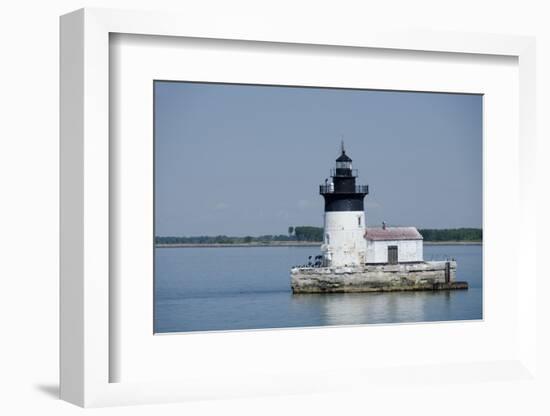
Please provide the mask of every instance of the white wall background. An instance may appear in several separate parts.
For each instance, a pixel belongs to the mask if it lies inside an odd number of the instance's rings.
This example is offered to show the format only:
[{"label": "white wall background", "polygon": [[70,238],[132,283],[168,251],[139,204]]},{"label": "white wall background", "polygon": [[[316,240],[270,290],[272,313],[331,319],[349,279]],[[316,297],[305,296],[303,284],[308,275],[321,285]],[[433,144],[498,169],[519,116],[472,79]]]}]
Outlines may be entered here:
[{"label": "white wall background", "polygon": [[[315,1],[269,0],[264,2],[237,0],[229,1],[97,0],[79,1],[57,0],[43,1],[22,0],[4,2],[0,8],[1,75],[0,104],[0,172],[2,196],[0,207],[0,276],[2,283],[0,294],[1,337],[0,348],[0,413],[7,415],[30,414],[76,414],[83,410],[57,400],[58,332],[58,16],[83,6],[146,9],[176,10],[195,14],[206,21],[213,12],[231,19],[237,15],[262,15],[286,25],[296,25],[307,30],[309,25],[324,27],[328,32],[374,24],[386,27],[416,27],[443,30],[538,35],[538,100],[539,164],[540,174],[549,177],[550,89],[550,39],[549,12],[544,1],[517,0],[513,1],[479,0],[444,1],[430,0],[367,1]],[[500,382],[473,386],[460,384],[443,386],[435,384],[430,392],[412,390],[410,396],[395,398],[389,385],[386,395],[354,397],[344,392],[328,395],[261,398],[253,399],[92,410],[96,414],[240,414],[365,414],[410,414],[413,409],[424,415],[504,414],[549,415],[549,404],[540,400],[550,389],[532,390],[527,382],[520,386]],[[550,293],[548,282],[539,287],[539,335],[543,341],[541,351],[550,351],[549,328],[550,305],[541,300]],[[549,207],[547,179],[540,183],[540,227],[547,233]],[[434,398],[446,395],[453,399],[446,407],[436,406]],[[540,353],[539,358],[546,374],[550,374],[547,355]],[[410,406],[420,395],[429,398],[422,407]],[[538,248],[540,259],[548,243],[543,241],[540,232]],[[452,390],[460,389],[461,395],[454,398]]]}]

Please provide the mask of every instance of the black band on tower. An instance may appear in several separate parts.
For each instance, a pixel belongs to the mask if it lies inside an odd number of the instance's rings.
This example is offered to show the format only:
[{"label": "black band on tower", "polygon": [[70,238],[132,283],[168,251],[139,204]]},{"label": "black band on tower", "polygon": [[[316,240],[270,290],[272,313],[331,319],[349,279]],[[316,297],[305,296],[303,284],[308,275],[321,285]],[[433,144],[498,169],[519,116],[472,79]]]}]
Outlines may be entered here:
[{"label": "black band on tower", "polygon": [[339,196],[335,198],[331,195],[325,195],[325,212],[344,211],[363,211],[364,209],[363,195],[355,194],[357,195],[350,195],[346,197]]}]

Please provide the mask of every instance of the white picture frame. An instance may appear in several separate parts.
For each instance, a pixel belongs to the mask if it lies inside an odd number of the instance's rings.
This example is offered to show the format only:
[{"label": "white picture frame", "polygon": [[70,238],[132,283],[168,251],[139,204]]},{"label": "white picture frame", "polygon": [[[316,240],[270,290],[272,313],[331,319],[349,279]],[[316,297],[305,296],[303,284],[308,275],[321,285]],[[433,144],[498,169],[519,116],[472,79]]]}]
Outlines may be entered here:
[{"label": "white picture frame", "polygon": [[[401,368],[367,366],[368,372],[362,366],[298,371],[288,367],[256,377],[251,373],[240,376],[229,370],[215,374],[195,368],[190,375],[158,378],[150,374],[145,381],[113,377],[113,369],[122,358],[112,344],[119,328],[112,319],[117,307],[113,293],[120,289],[110,279],[117,261],[110,249],[113,228],[112,203],[116,196],[111,185],[112,173],[116,171],[110,148],[110,34],[118,34],[211,39],[257,42],[309,45],[329,45],[334,48],[361,48],[392,50],[425,51],[444,54],[493,55],[517,58],[519,71],[519,149],[516,201],[520,219],[517,229],[519,244],[513,249],[524,270],[516,299],[517,345],[495,360],[480,359],[467,362],[439,359],[435,364],[420,360],[414,366],[414,379],[422,383],[435,378],[434,374],[447,373],[445,377],[476,383],[488,378],[520,381],[536,377],[536,287],[537,271],[526,241],[536,241],[535,192],[535,45],[533,37],[455,33],[388,32],[369,30],[353,33],[305,32],[258,21],[244,26],[221,20],[205,26],[184,15],[99,9],[83,9],[61,17],[61,358],[61,398],[81,406],[98,406],[191,400],[198,398],[238,397],[268,394],[321,392],[391,383],[395,376],[406,381],[411,374],[410,363]],[[320,330],[292,330],[286,335],[300,338],[300,342],[320,342],[322,338],[342,336],[336,328]],[[239,343],[255,342],[247,331],[218,334],[215,343],[226,342],[238,349]],[[272,343],[268,330],[254,337]],[[401,326],[400,332],[414,331],[413,326]],[[173,342],[167,337],[163,337],[163,343]],[[357,350],[349,352],[352,359]],[[377,327],[380,334],[385,327]]]}]

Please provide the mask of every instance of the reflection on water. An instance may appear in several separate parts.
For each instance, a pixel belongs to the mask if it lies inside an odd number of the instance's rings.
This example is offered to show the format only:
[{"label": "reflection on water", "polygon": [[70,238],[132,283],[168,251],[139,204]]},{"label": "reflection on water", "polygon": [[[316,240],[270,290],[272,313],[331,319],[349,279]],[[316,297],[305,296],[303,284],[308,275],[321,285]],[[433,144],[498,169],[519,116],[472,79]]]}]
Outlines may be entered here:
[{"label": "reflection on water", "polygon": [[173,248],[156,250],[155,291],[155,332],[169,332],[273,328],[433,321],[482,319],[482,269],[481,246],[424,246],[428,256],[437,257],[443,253],[458,259],[458,280],[468,280],[471,289],[464,291],[367,293],[333,294],[308,294],[292,295],[289,286],[289,268],[315,252],[314,248],[303,247],[239,248]]},{"label": "reflection on water", "polygon": [[448,315],[450,310],[450,305],[452,300],[451,293],[447,292],[404,292],[382,293],[357,293],[324,295],[320,294],[307,295],[307,294],[294,295],[292,301],[300,307],[308,308],[315,304],[322,304],[323,314],[323,321],[325,325],[348,325],[369,323],[412,322],[432,320],[430,311],[436,302],[440,304],[440,311]]}]

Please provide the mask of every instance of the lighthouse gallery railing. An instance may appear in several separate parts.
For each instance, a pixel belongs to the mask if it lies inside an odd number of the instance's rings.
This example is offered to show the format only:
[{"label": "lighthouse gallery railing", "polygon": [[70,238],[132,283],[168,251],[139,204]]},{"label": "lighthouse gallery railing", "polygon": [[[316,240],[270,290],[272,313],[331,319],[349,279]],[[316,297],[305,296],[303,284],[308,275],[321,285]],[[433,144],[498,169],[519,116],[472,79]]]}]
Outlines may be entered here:
[{"label": "lighthouse gallery railing", "polygon": [[[329,184],[325,185],[320,185],[320,193],[322,194],[335,193],[352,193],[348,191],[346,192],[339,191],[341,192],[335,192],[334,186]],[[356,185],[353,193],[366,194],[368,194],[369,190],[368,185]]]}]

